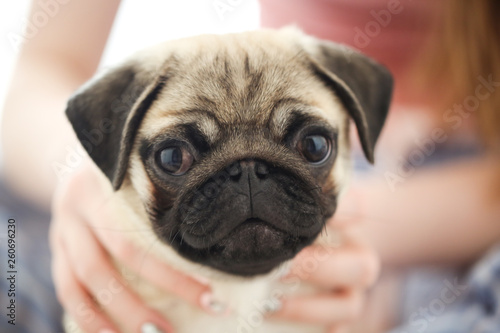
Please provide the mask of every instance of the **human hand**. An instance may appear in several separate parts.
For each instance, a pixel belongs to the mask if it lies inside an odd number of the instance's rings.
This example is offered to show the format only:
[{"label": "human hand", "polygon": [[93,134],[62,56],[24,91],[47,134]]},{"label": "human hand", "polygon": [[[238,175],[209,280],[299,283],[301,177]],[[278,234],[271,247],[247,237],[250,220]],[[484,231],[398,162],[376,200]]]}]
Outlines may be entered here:
[{"label": "human hand", "polygon": [[112,262],[111,257],[122,263],[129,269],[160,288],[210,312],[206,301],[210,295],[209,287],[202,284],[194,279],[174,270],[142,249],[130,243],[123,234],[119,224],[106,204],[107,198],[112,194],[111,190],[103,187],[99,181],[98,169],[88,162],[62,183],[55,195],[53,203],[53,216],[50,233],[50,241],[53,257],[52,272],[58,298],[69,315],[84,332],[120,332],[115,323],[118,318],[120,323],[136,332],[152,332],[144,328],[153,325],[164,332],[174,332],[170,324],[157,312],[148,308],[138,296],[131,290],[127,278],[116,269]]},{"label": "human hand", "polygon": [[380,268],[379,258],[373,249],[367,245],[358,232],[359,227],[363,222],[363,218],[348,207],[349,202],[345,202],[333,218],[328,223],[325,231],[326,235],[326,241],[306,248],[299,253],[293,261],[290,273],[283,279],[283,283],[306,283],[314,286],[318,291],[313,294],[288,296],[283,298],[280,310],[272,314],[272,318],[283,320],[309,323],[325,327],[328,333],[336,333],[348,331],[350,324],[358,318],[363,310],[366,290],[374,284],[378,277]]}]

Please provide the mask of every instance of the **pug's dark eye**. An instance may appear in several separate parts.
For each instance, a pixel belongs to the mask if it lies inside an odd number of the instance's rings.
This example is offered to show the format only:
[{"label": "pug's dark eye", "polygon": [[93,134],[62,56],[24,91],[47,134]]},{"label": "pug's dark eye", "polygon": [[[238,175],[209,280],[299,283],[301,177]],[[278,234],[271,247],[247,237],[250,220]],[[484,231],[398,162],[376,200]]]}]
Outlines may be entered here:
[{"label": "pug's dark eye", "polygon": [[326,161],[329,157],[331,153],[331,144],[330,140],[326,137],[322,135],[309,135],[304,137],[300,143],[299,142],[298,148],[301,153],[308,162],[315,164],[320,164]]},{"label": "pug's dark eye", "polygon": [[160,166],[166,173],[177,176],[185,174],[191,166],[193,162],[193,156],[185,149],[181,147],[168,147],[162,150],[161,150],[158,156],[158,162]]}]

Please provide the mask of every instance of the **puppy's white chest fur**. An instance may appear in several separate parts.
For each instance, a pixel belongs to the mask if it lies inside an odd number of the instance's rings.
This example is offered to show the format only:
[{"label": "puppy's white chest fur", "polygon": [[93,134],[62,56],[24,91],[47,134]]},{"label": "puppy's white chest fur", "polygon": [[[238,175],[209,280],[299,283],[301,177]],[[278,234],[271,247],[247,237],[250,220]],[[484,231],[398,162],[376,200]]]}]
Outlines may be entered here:
[{"label": "puppy's white chest fur", "polygon": [[216,297],[231,305],[231,314],[217,316],[208,314],[202,310],[192,307],[185,302],[170,295],[161,294],[154,288],[142,286],[137,290],[153,308],[158,309],[174,326],[177,332],[183,333],[200,332],[214,333],[229,332],[296,333],[302,332],[309,333],[322,332],[321,329],[310,326],[272,321],[266,318],[268,307],[276,305],[276,298],[272,296],[273,289],[279,293],[285,288],[270,284],[264,279],[255,279],[254,281],[244,282],[220,282],[211,284]]},{"label": "puppy's white chest fur", "polygon": [[[296,281],[285,283],[279,280],[287,270],[288,263],[268,274],[251,278],[244,278],[218,272],[208,267],[193,263],[179,256],[171,247],[167,246],[160,241],[151,229],[144,225],[144,216],[140,205],[135,206],[130,204],[134,195],[134,191],[129,191],[125,188],[113,195],[113,199],[108,202],[122,222],[123,230],[127,231],[126,235],[130,235],[130,240],[144,250],[144,256],[154,256],[174,268],[184,273],[208,282],[213,293],[215,312],[222,306],[227,307],[229,311],[221,310],[219,314],[209,314],[203,310],[189,304],[185,301],[154,286],[134,272],[129,271],[119,263],[115,263],[127,283],[129,288],[135,291],[146,304],[160,313],[175,327],[176,332],[183,333],[203,332],[208,333],[248,333],[252,332],[267,333],[309,333],[324,332],[321,328],[303,324],[281,322],[267,319],[268,312],[280,306],[280,298],[310,291],[308,287]],[[103,186],[109,186],[106,181],[103,177]],[[128,332],[127,328],[123,327],[123,332]]]}]

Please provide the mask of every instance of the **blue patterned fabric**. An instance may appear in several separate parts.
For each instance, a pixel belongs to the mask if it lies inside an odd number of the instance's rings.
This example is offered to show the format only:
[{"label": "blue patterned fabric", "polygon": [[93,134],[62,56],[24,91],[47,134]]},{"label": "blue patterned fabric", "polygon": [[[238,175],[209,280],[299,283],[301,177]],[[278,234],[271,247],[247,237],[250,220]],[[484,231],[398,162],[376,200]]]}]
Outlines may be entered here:
[{"label": "blue patterned fabric", "polygon": [[[54,287],[51,279],[50,264],[50,255],[48,243],[48,229],[50,218],[48,213],[34,208],[24,201],[19,199],[0,182],[0,267],[1,271],[0,288],[0,333],[49,333],[62,332],[62,327],[60,326],[62,310],[56,299]],[[7,229],[8,222],[11,218],[15,219],[15,241],[16,245],[15,252],[16,259],[15,264],[15,299],[15,321],[15,325],[9,324],[10,319],[6,314],[11,311],[6,308],[10,303],[9,291],[11,287],[9,280],[8,244]]]},{"label": "blue patterned fabric", "polygon": [[500,244],[493,249],[471,269],[464,280],[460,281],[456,274],[436,274],[432,277],[428,275],[417,278],[420,283],[414,280],[410,282],[410,286],[405,293],[405,298],[409,299],[418,300],[404,306],[404,324],[390,333],[500,333]]}]

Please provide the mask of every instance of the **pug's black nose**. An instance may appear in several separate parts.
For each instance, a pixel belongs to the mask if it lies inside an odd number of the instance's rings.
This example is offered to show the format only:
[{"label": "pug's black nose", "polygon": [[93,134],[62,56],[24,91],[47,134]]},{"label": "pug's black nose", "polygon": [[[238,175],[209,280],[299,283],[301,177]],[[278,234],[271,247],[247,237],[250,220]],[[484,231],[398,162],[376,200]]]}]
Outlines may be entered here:
[{"label": "pug's black nose", "polygon": [[232,165],[229,170],[229,173],[232,179],[236,181],[239,181],[242,175],[245,175],[244,179],[250,178],[251,179],[255,177],[260,179],[264,179],[269,173],[269,169],[268,165],[264,162],[256,160],[250,159],[246,159],[237,162]]},{"label": "pug's black nose", "polygon": [[264,163],[259,161],[256,161],[254,166],[255,174],[261,178],[265,178],[269,173],[269,169],[268,166]]}]

